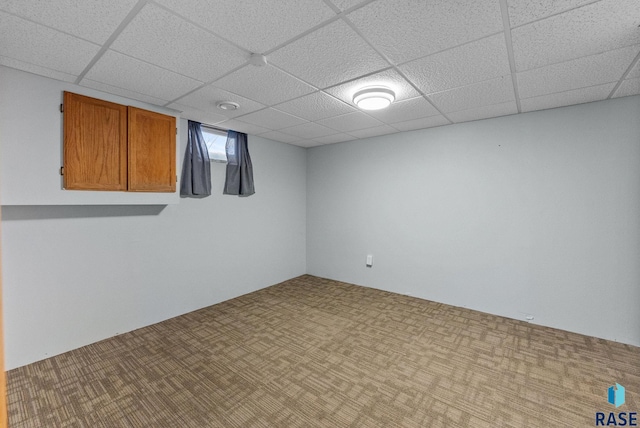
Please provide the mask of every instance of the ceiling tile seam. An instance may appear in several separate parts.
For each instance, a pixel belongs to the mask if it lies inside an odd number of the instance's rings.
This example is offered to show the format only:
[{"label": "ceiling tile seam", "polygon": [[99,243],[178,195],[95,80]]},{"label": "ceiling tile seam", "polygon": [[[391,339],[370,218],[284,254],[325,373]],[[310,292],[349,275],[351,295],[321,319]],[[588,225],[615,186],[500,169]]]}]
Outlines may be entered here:
[{"label": "ceiling tile seam", "polygon": [[326,93],[326,90],[334,88],[346,84],[351,83],[358,80],[369,77],[376,74],[384,72],[390,70],[394,70],[394,66],[389,66],[381,69],[376,70],[344,81],[324,87],[320,90]]},{"label": "ceiling tile seam", "polygon": [[[291,77],[315,89],[310,93],[305,94],[274,104],[266,105],[265,108],[274,107],[315,93],[322,92],[327,95],[344,104],[351,106],[351,104],[347,103],[340,99],[325,91],[325,89],[329,89],[338,86],[391,69],[394,67],[388,67],[381,69],[338,83],[326,87],[322,89],[296,76],[276,65],[269,63],[270,66]],[[206,83],[192,90],[169,102],[165,106],[178,101],[183,98],[209,85],[210,85],[240,97],[245,98],[263,105],[263,103],[252,99],[246,96],[240,95],[226,89],[217,87],[214,83],[250,64],[249,60],[247,62]],[[259,110],[265,110],[263,108]]]},{"label": "ceiling tile seam", "polygon": [[610,52],[627,48],[634,46],[640,47],[640,44],[636,43],[633,43],[622,46],[619,46],[613,49],[607,49],[602,51],[581,56],[556,62],[549,63],[544,65],[530,68],[522,70],[517,70],[516,73],[524,73],[552,66],[566,63],[586,58],[604,54]]},{"label": "ceiling tile seam", "polygon": [[433,52],[423,56],[410,59],[411,60],[404,61],[395,65],[395,66],[400,67],[404,66],[412,62],[420,60],[452,50],[487,39],[495,36],[499,34],[503,33],[502,29],[501,31],[494,32],[478,38],[471,40],[465,42],[460,44],[442,49],[438,51]]},{"label": "ceiling tile seam", "polygon": [[[583,86],[576,88],[565,90],[549,93],[527,97],[521,98],[523,101],[532,99],[537,98],[561,94],[580,90],[587,89],[614,83],[620,81],[610,81],[608,82],[604,82],[592,85]],[[605,98],[603,99],[609,99]]]},{"label": "ceiling tile seam", "polygon": [[424,94],[424,96],[428,96],[442,94],[451,91],[459,89],[466,88],[477,85],[494,80],[496,80],[502,78],[510,77],[510,74],[505,74],[499,76],[490,78],[475,82],[459,86],[436,91],[432,92],[427,93],[429,94]]},{"label": "ceiling tile seam", "polygon": [[[399,69],[396,67],[394,67],[395,71],[403,77],[421,96],[425,98],[434,109],[448,121],[453,124],[453,122],[435,103],[431,98],[416,85]],[[487,79],[490,80],[492,79]],[[468,86],[470,85],[465,85]],[[456,88],[451,88],[454,89]],[[445,91],[440,91],[443,92]]]},{"label": "ceiling tile seam", "polygon": [[[329,129],[335,131],[336,135],[337,133],[345,133],[345,131],[342,131],[334,128],[328,125],[321,124],[316,122],[309,122],[311,123],[315,123],[315,124]],[[292,125],[294,126],[290,126],[282,128],[277,129],[278,132],[280,132],[284,133],[288,135],[297,136],[292,134],[288,134],[286,131],[287,129],[292,128],[297,126],[299,125]],[[350,114],[354,114],[352,113],[345,113],[347,114],[343,114],[335,116],[333,118],[343,116]],[[331,135],[335,135],[335,134],[329,134]],[[324,120],[326,119],[321,119]]]},{"label": "ceiling tile seam", "polygon": [[522,112],[518,87],[514,54],[513,49],[509,14],[508,13],[508,9],[507,0],[500,0],[500,5],[502,16],[505,40],[508,58],[511,74],[512,83],[516,102],[517,110],[518,114]]},{"label": "ceiling tile seam", "polygon": [[[156,64],[116,50],[107,48],[106,47],[100,56],[104,55],[104,52],[110,50],[119,54],[140,62],[147,64],[155,68],[160,69],[185,78],[192,80],[196,82],[201,83],[201,85],[186,94],[181,96],[181,98],[202,87],[207,85],[207,83],[193,77],[182,74],[168,68],[160,66]],[[88,66],[78,78],[75,83],[80,85],[86,74],[90,69],[100,58],[93,58],[97,60],[90,62],[91,67]],[[107,84],[120,89],[130,91],[130,89],[120,87],[112,84]],[[166,106],[174,101],[170,101],[162,106]],[[152,96],[158,99],[158,97],[148,94],[142,94],[145,95]],[[103,83],[105,82],[96,81],[99,83]],[[96,56],[100,54],[100,51]]]},{"label": "ceiling tile seam", "polygon": [[530,21],[510,28],[512,29],[516,29],[542,21],[562,14],[569,12],[600,2],[602,0],[593,0],[592,2],[586,3],[564,10],[554,13],[550,15],[535,19]]},{"label": "ceiling tile seam", "polygon": [[[301,98],[320,93],[330,97],[335,100],[345,105],[351,107],[355,107],[350,104],[338,98],[331,94],[324,91],[324,90],[319,89],[311,93],[305,94],[271,105],[272,108],[278,109],[278,106],[285,104],[289,102],[297,100]],[[317,120],[327,119],[331,117],[339,116],[341,114],[337,114],[326,118],[319,119]],[[314,120],[309,120],[312,122]],[[281,111],[283,110],[278,110]]]},{"label": "ceiling tile seam", "polygon": [[[101,83],[105,85],[120,89],[127,92],[127,93],[139,95],[140,96],[154,98],[160,101],[167,101],[158,97],[132,90],[105,83],[90,79],[83,79],[83,81],[77,85],[93,89],[108,93],[110,93],[105,90],[97,89],[93,87],[86,84],[85,82],[92,82]],[[174,108],[168,107],[168,104],[154,104],[147,101],[147,103],[172,110],[179,111]],[[126,98],[133,98],[127,96],[119,95]],[[112,94],[115,95],[119,94]]]},{"label": "ceiling tile seam", "polygon": [[46,24],[33,20],[5,10],[0,9],[0,12],[10,15],[19,19],[36,25],[42,27],[52,30],[58,33],[60,33],[91,44],[97,46],[101,46],[101,44],[67,32],[56,28]]},{"label": "ceiling tile seam", "polygon": [[76,79],[75,84],[79,84],[84,77],[103,55],[108,50],[110,46],[147,3],[147,0],[139,0],[121,22],[111,35],[92,59],[78,76]]},{"label": "ceiling tile seam", "polygon": [[[483,105],[478,107],[466,108],[461,110],[457,110],[449,112],[449,113],[454,114],[473,111],[475,110],[479,110],[488,108],[505,104],[512,102],[513,101],[503,101],[501,102],[494,103]],[[509,113],[509,115],[514,114],[521,114],[521,112],[517,113]],[[464,120],[461,122],[453,122],[456,123],[462,123],[468,120]],[[486,118],[487,119],[494,117],[494,116],[491,116]],[[476,120],[485,120],[483,119],[473,119]],[[500,116],[495,116],[496,117],[502,117]]]},{"label": "ceiling tile seam", "polygon": [[[44,69],[53,71],[53,72],[65,74],[70,76],[77,77],[76,75],[67,71],[58,70],[53,68],[44,66],[20,59],[5,55],[0,55],[0,58],[5,58],[29,65]],[[13,67],[7,66],[0,64],[2,66],[10,68],[15,68]],[[56,80],[55,78],[44,76],[45,77]],[[36,74],[33,72],[29,72],[27,73]],[[25,69],[21,71],[26,71]]]},{"label": "ceiling tile seam", "polygon": [[227,43],[244,52],[249,56],[252,52],[246,48],[212,31],[208,28],[201,25],[187,17],[180,14],[171,9],[168,8],[162,4],[156,2],[152,0],[146,0],[150,3],[183,20],[206,32]]},{"label": "ceiling tile seam", "polygon": [[343,12],[329,0],[323,0],[323,1],[327,6],[328,7],[333,10],[336,15],[338,15]]},{"label": "ceiling tile seam", "polygon": [[209,85],[211,85],[216,88],[240,97],[245,98],[262,105],[266,107],[236,117],[241,117],[251,113],[263,110],[267,108],[272,108],[281,104],[301,98],[321,91],[319,88],[292,74],[273,64],[268,65],[291,77],[302,82],[310,87],[314,88],[314,91],[310,93],[301,95],[275,104],[266,105],[261,102],[250,98],[216,86],[215,82],[237,71],[246,66],[251,65],[248,59],[248,61],[211,81],[207,82],[196,88],[167,103],[167,105],[176,102],[185,97]]},{"label": "ceiling tile seam", "polygon": [[[292,136],[298,138],[302,138],[297,135],[291,134],[285,131],[288,129],[293,128],[310,123],[313,123],[319,126],[327,128],[331,130],[335,131],[335,134],[328,134],[331,135],[335,135],[339,133],[344,133],[344,131],[335,130],[335,129],[330,127],[326,125],[322,125],[316,122],[314,122],[310,121],[305,123],[296,125],[289,126],[281,128],[273,131],[275,131],[283,133],[289,136]],[[316,138],[323,138],[321,137],[313,137]],[[338,116],[333,116],[336,117]]]},{"label": "ceiling tile seam", "polygon": [[239,118],[235,117],[233,118],[229,118],[226,120],[217,123],[223,124],[228,121],[233,120],[235,120],[247,125],[254,126],[258,126],[258,127],[267,129],[269,131],[264,131],[266,132],[275,131],[279,131],[279,129],[277,128],[272,128],[265,126],[259,125],[238,119]]},{"label": "ceiling tile seam", "polygon": [[328,135],[326,136],[320,137],[316,137],[312,140],[314,140],[318,138],[328,138],[334,136],[343,134],[344,135],[351,136],[349,137],[358,138],[352,135],[347,132],[336,132],[338,133]]},{"label": "ceiling tile seam", "polygon": [[[209,85],[213,85],[213,83],[233,73],[250,64],[250,63],[247,59],[247,62],[236,67],[227,72],[220,76],[208,82],[205,82],[201,85],[189,91],[177,98],[173,100],[168,102],[166,105],[176,102],[181,99],[192,94],[193,93]],[[224,91],[243,98],[248,98],[227,90]],[[249,99],[252,101],[257,102],[257,101]],[[221,87],[217,89],[222,89]]]},{"label": "ceiling tile seam", "polygon": [[[278,112],[288,116],[291,116],[304,121],[304,123],[303,123],[291,126],[296,126],[305,124],[313,121],[308,120],[290,113],[280,110],[273,106],[267,106],[267,107],[256,110],[236,116],[232,119],[240,119],[249,115],[263,111],[271,109],[275,110]],[[263,125],[259,125],[257,126],[261,126]]]},{"label": "ceiling tile seam", "polygon": [[623,82],[638,63],[640,60],[640,51],[639,51],[629,66],[618,81],[610,93],[606,98],[607,99],[611,99],[616,92],[622,84]]},{"label": "ceiling tile seam", "polygon": [[[401,121],[394,122],[390,124],[386,124],[389,126],[395,129],[399,132],[408,132],[408,131],[401,129],[396,126],[407,122],[413,122],[425,119],[434,118],[432,117],[441,116],[438,114],[434,115],[428,116],[422,118],[412,119]],[[451,122],[451,123],[440,125],[436,125],[439,126],[445,126],[450,125],[456,123],[452,121]],[[413,130],[422,129],[426,129],[431,128],[429,127],[427,128],[419,128]]]},{"label": "ceiling tile seam", "polygon": [[[369,0],[362,3],[352,7],[339,13],[339,9],[333,7],[332,8],[333,4],[327,6],[335,12],[338,10],[338,13],[334,16],[301,33],[290,39],[262,53],[262,54],[266,56],[288,45],[293,43],[309,34],[310,34],[336,21],[345,15],[353,11],[365,6],[370,3],[378,0]],[[326,5],[327,1],[325,0],[324,2]]]},{"label": "ceiling tile seam", "polygon": [[330,18],[329,18],[310,28],[288,40],[262,53],[263,55],[267,56],[276,51],[283,48],[312,33],[338,20],[340,15],[336,15]]},{"label": "ceiling tile seam", "polygon": [[338,15],[347,15],[356,10],[360,9],[377,0],[367,0],[350,7],[342,11],[336,6],[335,7],[331,1],[332,0],[324,0],[324,2],[328,4]]},{"label": "ceiling tile seam", "polygon": [[[290,77],[295,79],[303,83],[308,86],[312,87],[315,91],[310,92],[311,94],[320,90],[320,88],[309,82],[297,76],[278,66],[271,63],[267,64]],[[309,94],[304,94],[307,95]]]},{"label": "ceiling tile seam", "polygon": [[[360,32],[353,22],[343,15],[341,19],[363,40],[385,61],[408,83],[419,93],[441,114],[449,121],[453,123],[432,101],[432,100],[425,95],[415,84],[409,80],[405,74],[400,71],[396,65]],[[368,114],[366,114],[370,117],[374,117]]]}]

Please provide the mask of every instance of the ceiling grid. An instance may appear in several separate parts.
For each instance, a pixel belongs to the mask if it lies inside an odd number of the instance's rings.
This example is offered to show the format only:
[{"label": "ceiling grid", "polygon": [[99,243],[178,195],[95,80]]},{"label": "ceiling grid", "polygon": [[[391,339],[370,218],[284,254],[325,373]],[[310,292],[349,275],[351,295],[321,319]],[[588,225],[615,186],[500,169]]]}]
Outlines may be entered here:
[{"label": "ceiling grid", "polygon": [[[181,111],[182,117],[287,143],[307,147],[551,108],[640,94],[640,1],[634,0],[435,0],[425,1],[391,0],[215,0],[82,0],[55,0],[0,0],[0,65]],[[386,110],[362,111],[353,102],[354,93],[369,85],[385,86],[395,93],[395,100]],[[251,54],[266,55],[266,66],[252,65]],[[237,103],[237,110],[222,110],[216,106],[222,101]]]}]

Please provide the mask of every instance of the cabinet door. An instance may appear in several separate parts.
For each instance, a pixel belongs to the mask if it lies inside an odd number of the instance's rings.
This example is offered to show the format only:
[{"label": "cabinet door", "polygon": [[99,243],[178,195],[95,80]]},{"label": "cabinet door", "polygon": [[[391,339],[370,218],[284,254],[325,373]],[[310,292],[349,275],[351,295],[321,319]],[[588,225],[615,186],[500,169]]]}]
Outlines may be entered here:
[{"label": "cabinet door", "polygon": [[63,151],[64,179],[64,188],[72,190],[127,190],[127,111],[125,106],[64,91],[64,147]]},{"label": "cabinet door", "polygon": [[176,134],[176,121],[174,117],[132,107],[128,107],[129,122],[128,127],[128,147],[129,161],[128,165],[129,179],[128,191],[171,192],[175,192],[176,186],[175,146]]}]

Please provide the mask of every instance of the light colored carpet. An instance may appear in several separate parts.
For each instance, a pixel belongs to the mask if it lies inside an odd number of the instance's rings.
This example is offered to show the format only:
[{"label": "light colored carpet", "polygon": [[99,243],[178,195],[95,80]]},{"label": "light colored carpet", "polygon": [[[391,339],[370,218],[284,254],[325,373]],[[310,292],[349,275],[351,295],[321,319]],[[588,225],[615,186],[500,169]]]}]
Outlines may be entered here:
[{"label": "light colored carpet", "polygon": [[[305,275],[277,285],[8,372],[9,427],[479,427],[593,427],[597,411],[640,411],[640,348],[405,296]],[[616,382],[626,387],[626,404],[617,409],[607,402],[607,388]]]}]

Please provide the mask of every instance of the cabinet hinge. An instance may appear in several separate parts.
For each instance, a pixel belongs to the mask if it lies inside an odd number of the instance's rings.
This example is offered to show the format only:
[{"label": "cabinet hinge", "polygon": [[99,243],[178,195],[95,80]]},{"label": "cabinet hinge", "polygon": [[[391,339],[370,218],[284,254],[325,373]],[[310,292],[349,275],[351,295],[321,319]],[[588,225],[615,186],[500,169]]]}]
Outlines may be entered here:
[{"label": "cabinet hinge", "polygon": [[176,174],[176,184],[178,181],[178,177]]},{"label": "cabinet hinge", "polygon": [[178,134],[178,130],[176,127],[175,132],[176,130],[176,136]]},{"label": "cabinet hinge", "polygon": [[61,102],[60,107],[60,111],[61,113],[64,112],[64,106]]},{"label": "cabinet hinge", "polygon": [[64,174],[64,167],[60,167],[60,175],[63,176]]}]

